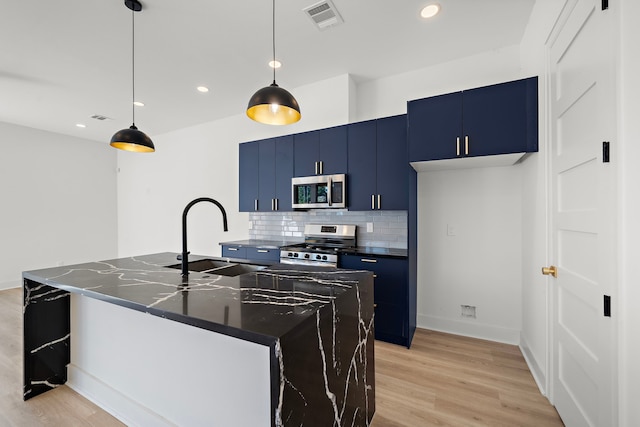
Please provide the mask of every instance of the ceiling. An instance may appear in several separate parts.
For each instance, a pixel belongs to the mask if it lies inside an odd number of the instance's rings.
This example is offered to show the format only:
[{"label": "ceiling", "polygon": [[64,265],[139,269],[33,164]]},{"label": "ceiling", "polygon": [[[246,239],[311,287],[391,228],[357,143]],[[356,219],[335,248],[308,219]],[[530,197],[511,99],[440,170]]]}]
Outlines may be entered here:
[{"label": "ceiling", "polygon": [[[122,0],[62,0],[18,1],[2,0],[0,19],[0,121],[41,129],[107,143],[114,132],[131,125],[131,13]],[[319,0],[276,0],[276,56],[284,64],[276,73],[277,84],[295,93],[296,87],[348,73],[358,82],[376,79],[519,43],[536,0],[332,0],[345,23],[320,32],[303,10]],[[142,0],[143,11],[135,14],[135,47],[136,98],[146,104],[135,108],[137,126],[151,136],[193,125],[243,113],[250,96],[258,89],[271,83],[272,71],[267,64],[272,55],[271,36],[271,2],[267,0],[224,1],[202,0]],[[420,19],[421,7],[437,1],[442,7],[440,14],[429,20]],[[195,89],[201,84],[211,90],[204,95]],[[103,121],[90,118],[94,114],[111,118]],[[85,124],[86,128],[75,127],[77,123]]]}]

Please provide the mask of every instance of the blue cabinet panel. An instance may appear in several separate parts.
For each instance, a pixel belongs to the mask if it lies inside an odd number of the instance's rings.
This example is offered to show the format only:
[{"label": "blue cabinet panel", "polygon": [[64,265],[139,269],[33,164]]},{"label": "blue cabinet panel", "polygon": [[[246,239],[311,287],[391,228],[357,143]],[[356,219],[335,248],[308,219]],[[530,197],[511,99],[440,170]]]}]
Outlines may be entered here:
[{"label": "blue cabinet panel", "polygon": [[409,346],[411,345],[409,324],[416,322],[409,317],[416,311],[414,307],[417,303],[415,297],[409,300],[409,295],[416,295],[409,291],[409,259],[351,255],[353,254],[341,254],[339,258],[339,267],[358,270],[368,270],[374,273],[375,330],[376,339]]},{"label": "blue cabinet panel", "polygon": [[252,247],[246,247],[246,259],[250,260],[265,261],[271,261],[278,262],[280,258],[280,249],[271,249]]},{"label": "blue cabinet panel", "polygon": [[342,174],[347,172],[347,126],[339,126],[318,130],[319,138],[318,159],[321,163],[321,174]]},{"label": "blue cabinet panel", "polygon": [[239,211],[244,212],[250,212],[255,210],[255,205],[258,198],[258,180],[259,147],[258,142],[240,144],[239,149]]},{"label": "blue cabinet panel", "polygon": [[348,163],[347,196],[348,205],[350,210],[358,211],[362,211],[374,209],[371,199],[377,194],[376,183],[376,148],[377,144],[376,139],[376,120],[352,124],[348,126]]},{"label": "blue cabinet panel", "polygon": [[223,245],[222,248],[222,255],[223,257],[234,258],[240,258],[245,259],[246,257],[246,249],[245,247],[229,245]]},{"label": "blue cabinet panel", "polygon": [[278,211],[292,211],[292,195],[291,178],[293,177],[294,165],[294,139],[293,135],[289,135],[276,138],[275,151],[275,197],[277,202],[276,207]]},{"label": "blue cabinet panel", "polygon": [[407,210],[409,203],[409,194],[408,181],[411,168],[408,163],[407,144],[407,115],[398,115],[377,120],[377,157],[376,161],[377,179],[377,194],[380,195],[378,209],[387,210]]},{"label": "blue cabinet panel", "polygon": [[258,176],[258,195],[259,193],[257,208],[258,211],[271,211],[273,207],[273,201],[275,194],[275,176],[276,168],[275,161],[276,143],[275,139],[262,140],[258,142],[259,149]]},{"label": "blue cabinet panel", "polygon": [[311,131],[294,135],[294,172],[296,177],[301,176],[309,176],[317,174],[317,163],[319,160],[319,131]]}]

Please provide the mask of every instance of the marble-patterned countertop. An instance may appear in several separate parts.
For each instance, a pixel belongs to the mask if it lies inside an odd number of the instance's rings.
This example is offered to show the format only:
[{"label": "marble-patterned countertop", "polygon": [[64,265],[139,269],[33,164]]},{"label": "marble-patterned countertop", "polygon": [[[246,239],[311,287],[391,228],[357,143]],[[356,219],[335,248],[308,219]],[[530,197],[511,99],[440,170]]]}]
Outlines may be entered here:
[{"label": "marble-patterned countertop", "polygon": [[[230,277],[207,273],[191,272],[185,280],[179,269],[166,267],[177,264],[176,253],[159,253],[154,254],[22,272],[24,278],[75,293],[238,338],[266,345],[283,336],[321,308],[356,286],[370,272],[298,266],[275,265],[256,272]],[[190,255],[190,262],[204,257]]]}]

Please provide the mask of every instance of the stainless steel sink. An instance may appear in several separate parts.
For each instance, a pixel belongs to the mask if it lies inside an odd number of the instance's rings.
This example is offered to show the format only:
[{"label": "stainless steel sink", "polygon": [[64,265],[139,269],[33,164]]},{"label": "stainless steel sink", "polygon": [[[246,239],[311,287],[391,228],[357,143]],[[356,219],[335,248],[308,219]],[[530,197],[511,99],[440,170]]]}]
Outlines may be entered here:
[{"label": "stainless steel sink", "polygon": [[[232,277],[264,269],[266,266],[251,264],[237,263],[233,263],[225,261],[210,259],[201,259],[203,260],[190,261],[188,264],[188,270],[192,272],[201,272]],[[181,264],[169,265],[168,268],[181,269]]]}]

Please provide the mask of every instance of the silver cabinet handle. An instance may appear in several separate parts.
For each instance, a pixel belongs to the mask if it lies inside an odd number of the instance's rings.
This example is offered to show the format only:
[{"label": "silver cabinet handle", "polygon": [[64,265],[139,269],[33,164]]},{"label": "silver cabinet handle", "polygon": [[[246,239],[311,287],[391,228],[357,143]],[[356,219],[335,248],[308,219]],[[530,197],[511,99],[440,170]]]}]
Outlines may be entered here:
[{"label": "silver cabinet handle", "polygon": [[278,211],[279,209],[279,199],[275,198],[277,199],[273,199],[275,200],[275,210]]},{"label": "silver cabinet handle", "polygon": [[318,161],[316,161],[315,164],[315,174],[318,175]]},{"label": "silver cabinet handle", "polygon": [[268,250],[258,249],[257,252],[260,253],[266,253],[270,252]]},{"label": "silver cabinet handle", "polygon": [[228,250],[231,251],[238,251],[238,248],[233,247],[229,247]]},{"label": "silver cabinet handle", "polygon": [[457,137],[456,140],[456,156],[460,156],[460,137]]},{"label": "silver cabinet handle", "polygon": [[375,196],[373,193],[371,196],[371,209],[374,210],[375,210]]},{"label": "silver cabinet handle", "polygon": [[381,208],[381,196],[382,195],[378,194],[377,199],[378,206],[378,210],[382,209]]},{"label": "silver cabinet handle", "polygon": [[365,258],[361,259],[361,262],[373,263],[377,263],[377,260],[375,259],[368,259]]},{"label": "silver cabinet handle", "polygon": [[255,199],[254,202],[254,210],[257,211],[258,211],[258,199]]},{"label": "silver cabinet handle", "polygon": [[320,166],[320,173],[322,176],[323,172],[323,161],[321,161],[319,162]]},{"label": "silver cabinet handle", "polygon": [[377,274],[373,274],[373,278],[377,278]]},{"label": "silver cabinet handle", "polygon": [[328,206],[331,206],[332,204],[332,181],[330,177],[328,180],[327,186],[328,186],[327,198]]},{"label": "silver cabinet handle", "polygon": [[465,136],[465,155],[469,155],[469,135]]}]

